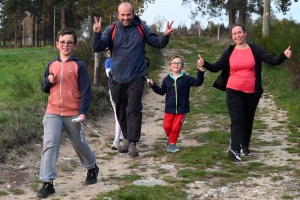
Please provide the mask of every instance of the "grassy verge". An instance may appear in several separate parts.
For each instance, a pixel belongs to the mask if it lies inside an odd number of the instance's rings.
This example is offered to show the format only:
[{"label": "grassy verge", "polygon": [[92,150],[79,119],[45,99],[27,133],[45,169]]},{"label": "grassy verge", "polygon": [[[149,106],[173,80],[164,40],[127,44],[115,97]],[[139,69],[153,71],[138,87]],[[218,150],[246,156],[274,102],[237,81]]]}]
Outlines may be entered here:
[{"label": "grassy verge", "polygon": [[40,90],[40,85],[47,62],[54,58],[56,54],[51,47],[44,47],[42,48],[33,48],[11,49],[0,50],[0,71],[1,75],[0,84],[0,136],[0,161],[3,162],[5,158],[5,151],[8,149],[16,149],[19,154],[22,155],[26,154],[30,147],[25,145],[39,138],[41,132],[41,122],[47,98]]}]

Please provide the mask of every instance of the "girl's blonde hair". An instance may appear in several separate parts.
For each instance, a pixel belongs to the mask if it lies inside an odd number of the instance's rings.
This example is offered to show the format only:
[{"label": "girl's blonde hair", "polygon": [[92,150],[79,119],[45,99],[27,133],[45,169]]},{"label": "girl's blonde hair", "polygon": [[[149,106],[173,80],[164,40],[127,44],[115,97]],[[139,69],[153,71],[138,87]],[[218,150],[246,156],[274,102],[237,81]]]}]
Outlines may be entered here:
[{"label": "girl's blonde hair", "polygon": [[172,59],[173,61],[176,57],[177,58],[181,59],[181,66],[184,66],[184,58],[180,55],[174,55],[176,56],[172,56],[169,61],[169,65],[171,65]]},{"label": "girl's blonde hair", "polygon": [[111,57],[111,53],[110,50],[107,50],[106,55],[106,57],[110,58]]}]

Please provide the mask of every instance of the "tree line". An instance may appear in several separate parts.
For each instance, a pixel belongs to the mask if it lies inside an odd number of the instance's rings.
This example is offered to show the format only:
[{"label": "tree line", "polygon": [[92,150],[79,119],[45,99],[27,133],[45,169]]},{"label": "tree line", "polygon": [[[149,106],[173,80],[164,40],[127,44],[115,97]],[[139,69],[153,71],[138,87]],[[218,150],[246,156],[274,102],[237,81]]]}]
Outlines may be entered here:
[{"label": "tree line", "polygon": [[[15,48],[20,47],[25,43],[24,38],[28,37],[32,42],[32,46],[50,45],[55,43],[55,38],[57,31],[66,26],[74,28],[78,31],[80,37],[91,36],[92,32],[93,16],[101,16],[103,20],[103,26],[109,25],[117,19],[116,13],[117,5],[125,0],[34,0],[0,0],[0,46],[5,47],[9,47],[14,46]],[[268,36],[270,27],[270,6],[270,0],[230,0],[226,1],[214,0],[182,0],[182,5],[191,5],[191,17],[194,18],[198,15],[216,17],[220,16],[224,10],[228,17],[229,27],[233,24],[237,22],[245,24],[250,20],[252,12],[264,17],[264,30]],[[147,4],[151,3],[155,3],[155,0],[127,0],[134,6],[136,14],[141,14],[147,8]],[[297,2],[297,0],[273,0],[276,10],[285,13],[288,11],[293,1]],[[30,24],[23,20],[27,17],[31,18]],[[28,25],[30,27],[31,36],[26,35],[28,31]],[[170,1],[170,6],[173,4]]]},{"label": "tree line", "polygon": [[[275,11],[279,11],[284,14],[289,10],[291,5],[293,1],[298,3],[298,0],[272,0],[276,8],[271,9],[270,6],[271,0],[229,0],[225,1],[221,0],[182,0],[184,5],[188,5],[194,9],[191,12],[192,19],[199,15],[205,16],[216,17],[220,17],[224,11],[228,17],[229,27],[238,22],[243,24],[247,24],[247,22],[251,16],[252,13],[258,14],[260,16],[264,17],[264,35],[269,36],[270,32],[270,12]],[[197,6],[190,6],[194,4]]]},{"label": "tree line", "polygon": [[[71,27],[76,29],[80,36],[88,35],[92,34],[93,16],[101,16],[103,19],[103,25],[108,25],[116,20],[116,15],[117,5],[124,1],[122,0],[45,0],[0,0],[0,46],[5,47],[11,46],[18,47],[23,45],[22,39],[25,35],[24,20],[27,17],[31,18],[31,23],[25,25],[30,26],[32,33],[31,38],[33,46],[39,46],[41,42],[45,45],[49,45],[54,44],[55,35],[59,29],[66,27]],[[137,13],[142,13],[149,2],[153,4],[155,0],[128,0],[134,6]]]}]

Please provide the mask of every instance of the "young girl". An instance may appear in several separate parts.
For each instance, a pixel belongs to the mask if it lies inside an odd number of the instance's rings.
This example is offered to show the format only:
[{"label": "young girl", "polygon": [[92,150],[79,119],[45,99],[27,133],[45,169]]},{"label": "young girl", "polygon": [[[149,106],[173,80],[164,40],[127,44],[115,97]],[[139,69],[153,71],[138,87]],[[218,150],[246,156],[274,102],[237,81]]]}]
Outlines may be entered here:
[{"label": "young girl", "polygon": [[164,129],[168,138],[167,143],[167,152],[172,153],[179,151],[176,145],[180,132],[183,123],[185,118],[186,113],[190,113],[189,96],[190,88],[193,86],[201,86],[204,80],[204,69],[202,68],[198,69],[197,75],[197,79],[194,78],[186,74],[182,71],[184,68],[184,60],[182,56],[176,55],[171,58],[168,65],[170,72],[163,80],[161,88],[150,79],[150,83],[149,85],[155,93],[162,95],[166,94],[164,119],[163,126]]},{"label": "young girl", "polygon": [[107,59],[106,59],[104,67],[105,67],[107,77],[109,77],[108,85],[109,87],[109,92],[111,104],[114,111],[115,121],[115,137],[113,143],[111,147],[112,150],[118,150],[120,147],[120,140],[122,140],[124,139],[123,134],[122,134],[120,125],[117,118],[115,104],[112,99],[111,92],[112,82],[112,78],[110,74],[111,66],[111,61],[112,59],[110,50],[107,50]]}]

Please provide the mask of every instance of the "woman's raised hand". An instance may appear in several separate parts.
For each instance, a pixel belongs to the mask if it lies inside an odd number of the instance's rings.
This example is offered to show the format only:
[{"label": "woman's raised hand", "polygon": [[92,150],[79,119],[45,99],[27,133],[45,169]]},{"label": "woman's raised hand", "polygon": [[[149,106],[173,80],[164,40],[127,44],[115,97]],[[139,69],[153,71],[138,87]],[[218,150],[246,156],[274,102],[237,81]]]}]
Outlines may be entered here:
[{"label": "woman's raised hand", "polygon": [[287,58],[291,58],[292,54],[292,52],[290,48],[292,47],[289,46],[284,52],[284,53]]},{"label": "woman's raised hand", "polygon": [[207,70],[202,66],[204,65],[204,61],[200,54],[198,54],[197,68],[201,71],[204,72]]},{"label": "woman's raised hand", "polygon": [[198,58],[199,58],[197,62],[197,64],[200,68],[201,67],[204,65],[204,61],[200,54],[198,54]]}]

